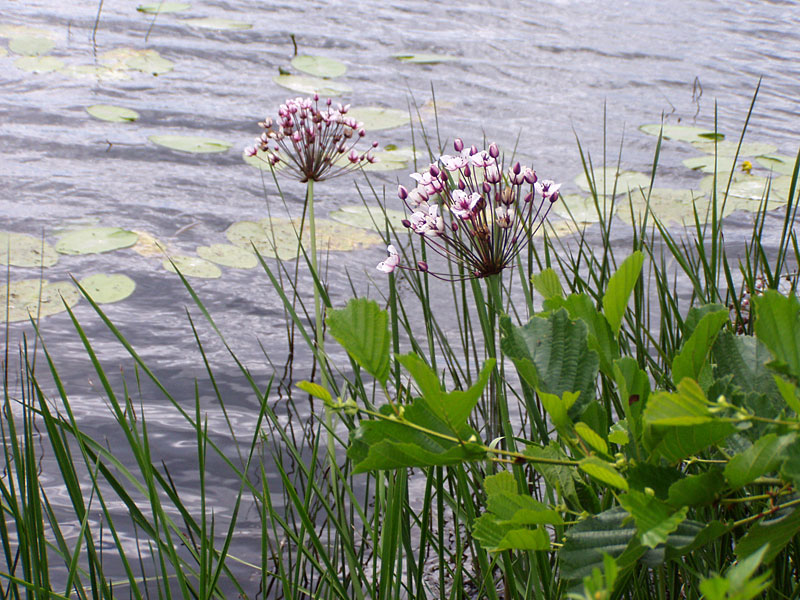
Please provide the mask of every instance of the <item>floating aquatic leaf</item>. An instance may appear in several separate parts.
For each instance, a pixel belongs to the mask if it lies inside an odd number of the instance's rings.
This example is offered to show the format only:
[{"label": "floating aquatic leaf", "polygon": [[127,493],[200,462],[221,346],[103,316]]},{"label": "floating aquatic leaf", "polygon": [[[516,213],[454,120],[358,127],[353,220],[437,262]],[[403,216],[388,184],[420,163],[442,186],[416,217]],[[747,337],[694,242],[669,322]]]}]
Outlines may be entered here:
[{"label": "floating aquatic leaf", "polygon": [[[592,173],[594,183],[598,195],[601,196],[605,193],[610,196],[614,188],[616,176],[616,191],[617,195],[622,195],[627,194],[628,190],[635,190],[640,187],[649,187],[650,183],[650,178],[647,174],[630,171],[619,171],[613,167],[607,167],[603,168],[595,168]],[[591,189],[585,173],[581,173],[575,180],[576,184],[582,189],[588,192]]]},{"label": "floating aquatic leaf", "polygon": [[160,56],[143,56],[130,59],[126,64],[130,69],[154,75],[158,75],[166,73],[173,70],[175,63]]},{"label": "floating aquatic leaf", "polygon": [[211,262],[197,256],[177,255],[164,260],[162,264],[165,269],[172,272],[179,270],[182,275],[190,277],[213,279],[221,277],[222,273],[218,266]]},{"label": "floating aquatic leaf", "polygon": [[125,71],[118,68],[114,68],[102,65],[81,64],[83,65],[68,65],[61,70],[66,74],[76,78],[95,78],[101,80],[122,80],[129,79],[130,75]]},{"label": "floating aquatic leaf", "polygon": [[241,247],[228,244],[214,244],[210,246],[201,246],[197,248],[197,254],[204,259],[214,263],[229,267],[245,269],[250,269],[258,266],[258,258],[250,251]]},{"label": "floating aquatic leaf", "polygon": [[231,143],[215,139],[196,136],[164,135],[152,135],[147,138],[155,144],[179,151],[191,153],[210,153],[225,152],[231,147]]},{"label": "floating aquatic leaf", "polygon": [[351,109],[347,115],[356,120],[364,123],[364,128],[368,131],[391,129],[407,125],[410,123],[409,114],[407,110],[403,110],[370,106],[362,106]]},{"label": "floating aquatic leaf", "polygon": [[79,282],[81,286],[92,299],[94,301],[101,304],[108,303],[112,303],[123,300],[132,294],[136,286],[135,282],[129,277],[123,274],[94,274],[81,279]]},{"label": "floating aquatic leaf", "polygon": [[702,156],[689,158],[682,161],[683,165],[693,170],[698,170],[705,173],[724,172],[729,172],[734,169],[735,165],[732,156],[707,154]]},{"label": "floating aquatic leaf", "polygon": [[[407,169],[410,161],[413,161],[415,157],[420,158],[421,152],[416,152],[410,147],[390,149],[386,149],[378,151],[372,153],[377,161],[372,163],[366,162],[360,166],[364,171],[373,172],[389,171],[403,169]],[[341,156],[335,163],[343,165],[349,164],[347,156]]]},{"label": "floating aquatic leaf", "polygon": [[58,58],[50,56],[35,56],[31,57],[25,56],[16,59],[14,63],[15,67],[21,70],[36,73],[50,73],[62,69],[64,65],[63,61]]},{"label": "floating aquatic leaf", "polygon": [[351,92],[351,87],[341,82],[303,75],[292,75],[280,74],[273,77],[273,82],[283,87],[302,94],[318,94],[322,96],[336,96]]},{"label": "floating aquatic leaf", "polygon": [[92,227],[69,232],[61,237],[55,247],[56,251],[62,254],[78,255],[100,253],[107,252],[132,246],[138,241],[138,235],[134,232],[114,227]]},{"label": "floating aquatic leaf", "polygon": [[771,144],[755,142],[753,143],[743,142],[739,148],[739,142],[729,141],[723,141],[715,143],[712,141],[703,141],[701,142],[694,142],[691,144],[699,150],[708,154],[715,154],[720,157],[734,157],[737,153],[737,147],[739,157],[754,156],[769,154],[776,151],[777,147]]},{"label": "floating aquatic leaf", "polygon": [[86,111],[92,116],[100,120],[112,122],[133,122],[139,118],[139,114],[135,111],[131,109],[109,105],[94,105],[86,107]]},{"label": "floating aquatic leaf", "polygon": [[145,257],[163,257],[168,248],[168,246],[160,241],[149,233],[144,231],[134,230],[132,231],[138,235],[138,240],[134,246],[132,246],[132,250]]},{"label": "floating aquatic leaf", "polygon": [[[259,222],[245,221],[235,223],[225,232],[230,243],[250,250],[254,246],[262,256],[288,260],[296,258],[298,254],[297,230],[300,226],[300,219],[263,219]],[[346,251],[359,249],[381,244],[382,240],[377,234],[355,227],[325,219],[316,219],[317,247],[322,251]],[[303,237],[304,247],[308,250],[310,243],[307,223]]]},{"label": "floating aquatic leaf", "polygon": [[330,78],[341,76],[346,72],[347,68],[345,64],[335,59],[320,56],[302,55],[293,58],[291,64],[297,69],[315,77]]},{"label": "floating aquatic leaf", "polygon": [[548,220],[533,234],[537,237],[543,236],[546,232],[549,237],[559,238],[571,235],[583,231],[585,228],[586,224],[578,225],[571,220]]},{"label": "floating aquatic leaf", "polygon": [[32,315],[33,319],[38,316],[43,317],[65,311],[65,303],[71,307],[79,301],[79,294],[76,288],[69,282],[60,282],[50,283],[46,280],[31,279],[12,282],[8,285],[0,285],[0,306],[5,307],[8,302],[8,316],[5,309],[0,310],[0,322],[5,321],[7,316],[9,322],[28,320]]},{"label": "floating aquatic leaf", "polygon": [[205,18],[200,18],[184,20],[183,22],[193,27],[222,30],[241,30],[250,29],[254,26],[250,23],[224,18],[214,18],[209,17]]},{"label": "floating aquatic leaf", "polygon": [[[722,140],[725,136],[708,129],[692,126],[664,124],[662,135],[664,139],[670,140],[690,142],[706,142],[715,138]],[[639,126],[641,131],[650,135],[658,136],[662,129],[662,124],[650,124]]]},{"label": "floating aquatic leaf", "polygon": [[12,37],[9,42],[9,50],[17,54],[28,56],[39,56],[47,54],[56,45],[52,40],[46,37],[30,36]]},{"label": "floating aquatic leaf", "polygon": [[53,31],[45,29],[32,27],[24,25],[0,25],[0,37],[14,38],[19,37],[42,37],[56,40],[59,36],[59,34]]},{"label": "floating aquatic leaf", "polygon": [[[728,192],[728,196],[758,201],[763,197],[767,182],[766,178],[753,175],[735,173]],[[717,172],[716,186],[718,197],[721,199],[727,188],[730,172]],[[710,197],[714,186],[714,175],[710,175],[701,180],[700,189]]]},{"label": "floating aquatic leaf", "polygon": [[[569,194],[559,198],[552,208],[552,213],[568,220],[573,219],[578,223],[582,223],[586,224],[599,222],[600,219],[594,201],[591,197],[586,197],[580,194]],[[601,200],[600,209],[603,209]]]},{"label": "floating aquatic leaf", "polygon": [[[368,209],[362,204],[357,205],[351,205],[342,207],[338,210],[329,213],[329,218],[335,221],[360,228],[372,230],[384,231],[386,227],[384,214],[379,208],[375,207]],[[398,231],[402,231],[405,229],[402,224],[402,220],[405,219],[405,215],[402,211],[391,209],[386,209],[386,214],[392,226]]]},{"label": "floating aquatic leaf", "polygon": [[[708,201],[702,193],[688,189],[653,188],[650,194],[649,203],[650,210],[663,224],[672,223],[687,225],[694,223],[694,213],[695,207],[702,223],[705,221],[708,205]],[[627,224],[642,223],[647,205],[647,195],[645,189],[645,194],[640,191],[620,199],[615,205],[616,215]],[[652,219],[648,216],[648,221],[652,224]]]},{"label": "floating aquatic leaf", "polygon": [[[270,172],[269,153],[266,152],[259,149],[254,157],[247,154],[247,150],[244,150],[242,156],[243,160],[248,164],[259,169]],[[285,166],[285,162],[280,162],[272,166],[276,172],[281,170]]]},{"label": "floating aquatic leaf", "polygon": [[122,47],[103,53],[100,58],[102,62],[106,63],[111,70],[133,70],[155,75],[160,75],[170,71],[174,68],[175,63],[162,57],[156,50],[150,49],[138,49],[127,47]]},{"label": "floating aquatic leaf", "polygon": [[184,11],[190,9],[191,5],[187,3],[171,2],[161,2],[159,3],[145,4],[138,6],[136,10],[140,12],[153,14],[154,13],[171,13]]},{"label": "floating aquatic leaf", "polygon": [[419,64],[435,64],[443,62],[453,61],[458,59],[458,57],[443,54],[431,53],[417,53],[405,52],[391,55],[395,58],[403,62]]},{"label": "floating aquatic leaf", "polygon": [[794,168],[796,157],[778,154],[765,154],[767,155],[758,156],[754,159],[760,164],[771,171],[784,175],[792,175]]},{"label": "floating aquatic leaf", "polygon": [[22,267],[48,267],[54,265],[58,260],[58,255],[50,244],[37,237],[25,234],[10,232],[0,232],[0,264]]}]

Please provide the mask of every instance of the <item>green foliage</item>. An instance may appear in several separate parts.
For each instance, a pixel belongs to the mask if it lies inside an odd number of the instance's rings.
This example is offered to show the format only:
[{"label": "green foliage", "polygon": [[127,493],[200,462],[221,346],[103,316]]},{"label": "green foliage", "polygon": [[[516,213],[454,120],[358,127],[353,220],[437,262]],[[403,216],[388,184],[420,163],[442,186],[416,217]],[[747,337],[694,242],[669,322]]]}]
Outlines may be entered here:
[{"label": "green foliage", "polygon": [[644,256],[642,252],[636,251],[624,260],[616,272],[609,280],[603,300],[603,311],[615,335],[619,333],[625,311],[632,292],[641,272]]},{"label": "green foliage", "polygon": [[389,355],[390,334],[388,328],[388,314],[380,309],[376,302],[362,298],[349,300],[346,309],[328,310],[326,317],[326,323],[331,334],[348,352],[359,365],[384,385],[387,381],[390,366]]},{"label": "green foliage", "polygon": [[724,577],[719,575],[702,581],[699,588],[707,600],[752,600],[761,596],[769,585],[769,573],[764,573],[758,576],[753,576],[761,563],[768,548],[764,546],[745,559],[730,567]]}]

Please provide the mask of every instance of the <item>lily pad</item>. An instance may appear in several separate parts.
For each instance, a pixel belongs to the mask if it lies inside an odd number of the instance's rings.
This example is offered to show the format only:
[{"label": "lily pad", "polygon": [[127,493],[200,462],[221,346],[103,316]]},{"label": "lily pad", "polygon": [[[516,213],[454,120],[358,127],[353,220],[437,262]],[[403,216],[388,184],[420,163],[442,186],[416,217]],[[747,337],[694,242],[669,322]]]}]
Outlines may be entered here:
[{"label": "lily pad", "polygon": [[765,154],[767,155],[758,156],[754,159],[764,167],[776,173],[784,175],[792,175],[793,173],[796,157],[778,154]]},{"label": "lily pad", "polygon": [[[584,196],[581,194],[569,194],[559,198],[557,202],[552,205],[551,214],[557,215],[566,220],[574,219],[575,222],[587,224],[599,222],[600,219],[593,198]],[[601,198],[600,209],[602,210],[603,206]]]},{"label": "lily pad", "polygon": [[79,282],[81,286],[92,299],[96,303],[102,304],[118,302],[130,296],[135,289],[136,285],[134,281],[129,277],[123,274],[94,274],[81,279]]},{"label": "lily pad", "polygon": [[682,161],[683,165],[693,170],[698,170],[705,173],[724,172],[730,172],[735,167],[732,156],[707,154],[702,156],[689,158]]},{"label": "lily pad", "polygon": [[[422,152],[416,151],[409,147],[388,149],[372,152],[377,161],[373,163],[366,162],[360,166],[364,170],[370,172],[376,172],[397,170],[409,168],[409,162],[422,156]],[[335,163],[344,165],[349,163],[347,156],[341,156]]]},{"label": "lily pad", "polygon": [[[262,256],[287,260],[297,258],[298,252],[297,229],[300,225],[300,219],[290,219],[272,218],[257,222],[245,221],[234,223],[226,232],[226,236],[231,243],[249,250],[254,246]],[[383,239],[375,233],[327,219],[316,219],[316,234],[318,250],[322,252],[333,251],[349,251],[381,244]],[[307,253],[310,245],[310,237],[306,223],[303,240]]]},{"label": "lily pad", "polygon": [[385,130],[408,125],[410,122],[408,111],[388,108],[369,106],[363,106],[351,109],[347,114],[357,121],[363,122],[365,129],[369,131],[378,130]]},{"label": "lily pad", "polygon": [[654,124],[642,125],[639,129],[643,132],[650,135],[657,136],[661,133],[664,139],[671,140],[689,142],[704,142],[713,141],[715,138],[720,140],[724,138],[724,135],[709,129],[693,126],[666,124]]},{"label": "lily pad", "polygon": [[164,135],[152,135],[147,138],[155,144],[175,150],[190,153],[212,153],[225,152],[231,147],[231,143],[215,139],[196,136]]},{"label": "lily pad", "polygon": [[163,257],[168,248],[166,244],[163,243],[149,233],[144,231],[134,230],[133,232],[138,235],[138,240],[134,246],[132,246],[132,250],[145,257]]},{"label": "lily pad", "polygon": [[443,54],[431,53],[417,53],[405,52],[391,55],[395,58],[403,62],[419,64],[437,64],[443,62],[453,61],[458,59],[458,57]]},{"label": "lily pad", "polygon": [[341,76],[346,72],[347,68],[345,64],[335,59],[319,56],[301,55],[293,58],[291,64],[297,69],[315,77],[330,78]]},{"label": "lily pad", "polygon": [[701,142],[693,142],[693,146],[701,151],[711,155],[715,154],[720,157],[734,157],[737,153],[737,148],[739,148],[738,157],[755,156],[769,154],[777,150],[776,146],[768,143],[752,142],[753,143],[743,142],[740,148],[738,142],[730,141],[723,141],[715,143],[712,141],[705,141]]},{"label": "lily pad", "polygon": [[225,266],[234,268],[249,269],[254,268],[259,264],[256,256],[250,251],[241,247],[228,244],[214,244],[210,246],[201,246],[197,248],[197,254],[202,258],[211,262]]},{"label": "lily pad", "polygon": [[183,22],[193,27],[220,30],[245,30],[250,29],[254,26],[250,23],[224,18],[214,18],[209,17],[205,18],[186,19]]},{"label": "lily pad", "polygon": [[[766,178],[753,175],[740,174],[736,173],[728,190],[728,196],[758,201],[763,197],[767,182]],[[730,172],[717,172],[717,178],[716,185],[718,197],[721,198],[725,192],[727,187]],[[710,197],[714,186],[714,175],[709,175],[700,182],[700,189]]]},{"label": "lily pad", "polygon": [[48,73],[60,70],[64,67],[64,62],[58,58],[50,56],[24,56],[16,59],[14,63],[15,67],[21,70],[34,73]]},{"label": "lily pad", "polygon": [[51,30],[23,25],[12,25],[4,24],[0,26],[0,37],[12,38],[29,36],[30,37],[42,37],[52,39],[57,39],[59,34]]},{"label": "lily pad", "polygon": [[8,52],[4,47],[0,47],[0,58],[1,58],[6,56]]},{"label": "lily pad", "polygon": [[144,4],[137,7],[137,11],[150,14],[167,13],[172,13],[184,11],[190,9],[191,5],[187,3],[171,2],[159,2],[161,3]]},{"label": "lily pad", "polygon": [[[24,321],[30,318],[43,317],[66,311],[65,304],[71,307],[77,303],[80,297],[77,289],[69,281],[49,283],[47,280],[33,279],[11,282],[8,286],[0,284],[0,306],[4,308],[0,309],[0,322],[5,321],[8,316],[8,322]],[[8,302],[9,308],[7,316],[6,314],[5,307]]]},{"label": "lily pad", "polygon": [[93,78],[105,81],[122,80],[130,79],[130,75],[124,70],[103,65],[83,64],[78,65],[68,65],[61,70],[66,74],[75,78]]},{"label": "lily pad", "polygon": [[39,238],[25,234],[10,232],[0,232],[0,264],[22,267],[50,267],[58,262],[58,255],[51,245]]},{"label": "lily pad", "polygon": [[587,224],[580,225],[570,220],[547,220],[534,233],[534,237],[540,237],[544,235],[546,230],[548,236],[558,238],[565,237],[583,231]]},{"label": "lily pad", "polygon": [[316,93],[322,96],[336,96],[348,93],[352,91],[349,85],[339,82],[306,75],[294,75],[280,74],[273,77],[273,82],[285,88],[299,93],[312,95]]},{"label": "lily pad", "polygon": [[139,113],[131,109],[109,105],[93,105],[85,108],[89,114],[97,119],[112,122],[133,122],[139,118]]},{"label": "lily pad", "polygon": [[[649,204],[650,212],[662,223],[670,223],[689,226],[694,223],[694,211],[697,210],[701,222],[705,220],[708,207],[708,201],[702,193],[688,189],[658,188],[653,188],[650,194]],[[646,190],[633,193],[628,197],[622,198],[615,203],[615,213],[623,221],[629,224],[642,222],[647,205]],[[652,218],[648,216],[648,222],[652,224]]]},{"label": "lily pad", "polygon": [[200,278],[213,279],[221,277],[222,273],[218,266],[211,262],[197,256],[179,255],[177,256],[171,256],[170,259],[166,259],[161,263],[165,269],[172,272],[180,272],[183,276]]},{"label": "lily pad", "polygon": [[109,69],[116,70],[133,70],[154,75],[160,75],[173,70],[175,63],[162,57],[156,50],[150,49],[138,49],[127,47],[122,47],[106,52],[101,55],[101,61],[107,64]]},{"label": "lily pad", "polygon": [[[383,232],[386,227],[384,213],[379,207],[373,207],[368,209],[362,204],[357,205],[348,205],[329,213],[329,218],[335,221],[349,225],[375,231]],[[406,218],[402,211],[393,209],[386,209],[386,216],[395,230],[402,231],[405,229],[401,222]]]},{"label": "lily pad", "polygon": [[77,255],[103,253],[132,246],[138,241],[138,235],[134,232],[114,227],[92,227],[69,232],[61,237],[55,247],[56,251],[62,254]]},{"label": "lily pad", "polygon": [[39,56],[47,54],[56,45],[52,40],[46,37],[30,36],[12,37],[9,42],[9,50],[17,54],[28,56]]},{"label": "lily pad", "polygon": [[[629,190],[634,190],[640,187],[649,187],[650,183],[650,177],[643,173],[628,171],[619,171],[613,167],[606,167],[604,168],[596,168],[593,172],[593,178],[596,188],[597,194],[601,196],[605,193],[610,195],[614,189],[614,182],[616,177],[616,190],[617,194],[626,194]],[[579,187],[587,192],[591,190],[586,174],[584,172],[575,178],[575,182]]]}]

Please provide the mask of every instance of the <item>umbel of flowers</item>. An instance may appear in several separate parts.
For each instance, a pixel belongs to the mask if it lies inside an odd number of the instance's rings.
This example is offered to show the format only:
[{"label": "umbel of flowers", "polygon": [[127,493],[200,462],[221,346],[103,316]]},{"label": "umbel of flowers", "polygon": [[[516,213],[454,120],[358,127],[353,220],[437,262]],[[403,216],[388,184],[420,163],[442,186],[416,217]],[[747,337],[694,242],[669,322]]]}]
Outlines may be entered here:
[{"label": "umbel of flowers", "polygon": [[[341,175],[358,168],[365,162],[372,163],[376,160],[371,151],[377,145],[377,141],[365,152],[358,152],[355,147],[359,140],[365,136],[363,124],[348,116],[349,105],[333,107],[330,97],[320,108],[319,97],[316,93],[313,97],[288,99],[279,107],[277,121],[269,117],[258,124],[265,130],[246,151],[249,156],[257,156],[274,167],[284,166],[302,182],[321,181]],[[259,155],[259,150],[268,156],[262,159]]]},{"label": "umbel of flowers", "polygon": [[[481,278],[497,274],[510,265],[544,221],[552,205],[558,198],[560,185],[550,180],[540,180],[533,170],[516,162],[506,171],[498,160],[499,148],[492,143],[486,151],[475,147],[465,148],[462,139],[456,139],[453,146],[458,155],[444,155],[422,172],[410,174],[417,184],[412,190],[400,185],[397,193],[410,214],[402,223],[420,237],[432,250],[449,260],[463,266],[464,274],[455,276]],[[398,267],[404,268],[394,246],[389,246],[387,259],[376,267],[387,274]],[[431,272],[426,262],[420,262],[415,267],[440,278],[450,278],[450,274]]]}]

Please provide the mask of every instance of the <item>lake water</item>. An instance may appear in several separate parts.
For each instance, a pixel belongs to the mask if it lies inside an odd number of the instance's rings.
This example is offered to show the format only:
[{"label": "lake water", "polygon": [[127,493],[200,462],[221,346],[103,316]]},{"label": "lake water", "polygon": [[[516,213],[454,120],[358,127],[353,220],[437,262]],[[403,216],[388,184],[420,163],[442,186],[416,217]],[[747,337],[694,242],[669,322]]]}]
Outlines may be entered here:
[{"label": "lake water", "polygon": [[[713,127],[717,104],[719,130],[736,140],[760,77],[764,77],[746,140],[772,143],[781,154],[796,154],[800,137],[800,3],[757,0],[727,3],[710,0],[599,3],[574,0],[436,3],[410,1],[249,2],[245,0],[194,2],[189,10],[156,18],[136,11],[136,0],[105,0],[101,5],[76,0],[1,0],[0,26],[26,26],[47,30],[55,43],[49,54],[69,65],[98,65],[103,53],[119,48],[152,49],[176,65],[158,76],[130,70],[124,80],[105,73],[30,73],[16,67],[17,53],[0,51],[0,230],[43,235],[52,243],[64,229],[97,224],[149,232],[178,252],[191,254],[198,245],[225,242],[224,231],[236,221],[284,211],[271,179],[242,161],[242,150],[259,131],[256,122],[274,113],[284,98],[297,96],[271,81],[281,68],[291,71],[292,33],[301,53],[335,57],[349,67],[339,79],[353,89],[341,98],[355,105],[407,109],[409,102],[428,105],[435,89],[441,138],[482,145],[484,138],[511,150],[519,137],[518,152],[542,176],[564,182],[564,192],[579,192],[572,180],[582,171],[575,136],[600,165],[606,140],[611,164],[623,139],[622,168],[646,172],[652,161],[656,138],[638,131],[639,125],[661,121]],[[194,378],[201,378],[201,402],[210,415],[209,428],[224,445],[228,428],[218,416],[185,312],[202,321],[180,279],[161,268],[161,261],[124,250],[101,255],[65,256],[44,275],[51,280],[99,272],[127,274],[137,282],[135,294],[104,309],[171,391],[190,409],[194,400]],[[261,270],[224,269],[221,279],[191,281],[234,350],[264,387],[272,370],[261,348],[282,369],[287,349],[283,309]],[[114,442],[116,435],[95,376],[66,314],[44,318],[40,327],[72,394],[72,402],[88,433]],[[155,450],[167,459],[177,485],[195,482],[193,436],[150,385],[131,395],[145,407]],[[256,403],[223,347],[204,326],[201,333],[236,430],[251,428]],[[379,248],[332,255],[329,282],[334,305],[352,296],[344,266],[362,295],[387,284],[373,268],[385,253]],[[133,365],[84,300],[74,309],[108,370],[133,382]],[[681,166],[681,160],[700,154],[687,144],[665,143],[656,184],[665,187],[696,187],[702,176]],[[147,136],[165,134],[208,136],[231,143],[230,151],[214,154],[185,154],[154,145]],[[318,214],[360,202],[354,183],[358,175],[317,184]],[[91,118],[84,107],[97,104],[125,106],[141,114],[135,123],[111,123]],[[397,181],[408,184],[407,170],[372,174],[372,181],[393,203]],[[404,52],[447,54],[457,59],[436,65],[404,64],[391,55]],[[185,20],[206,17],[226,18],[253,25],[250,29],[222,30],[199,27]],[[413,142],[408,128],[368,133],[368,139],[405,147]],[[210,500],[224,516],[234,484],[219,478]],[[281,180],[292,216],[300,215],[304,187]],[[730,217],[732,238],[746,233],[751,217],[741,212]],[[38,277],[38,269],[11,267],[11,280]],[[311,361],[301,353],[294,364],[297,378],[306,378]],[[11,324],[8,340],[14,348],[29,325]],[[242,530],[257,529],[256,513],[241,516]],[[428,109],[422,109],[426,131],[435,138],[435,125]],[[301,274],[301,287],[311,290],[309,278]],[[0,38],[0,49],[10,46],[9,37]],[[54,492],[53,503],[69,502]]]}]

